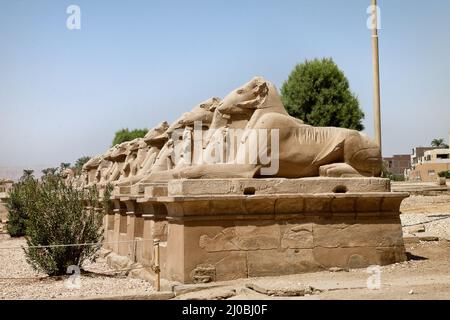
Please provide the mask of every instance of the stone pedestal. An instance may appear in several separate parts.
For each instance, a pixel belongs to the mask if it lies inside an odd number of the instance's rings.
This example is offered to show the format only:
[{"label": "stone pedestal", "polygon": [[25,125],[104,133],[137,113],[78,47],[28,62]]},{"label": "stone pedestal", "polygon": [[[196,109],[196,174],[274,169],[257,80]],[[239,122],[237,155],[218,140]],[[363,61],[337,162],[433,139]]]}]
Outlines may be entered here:
[{"label": "stone pedestal", "polygon": [[141,254],[141,258],[140,262],[144,265],[150,266],[154,263],[153,256],[153,246],[154,240],[159,240],[160,244],[160,258],[161,274],[164,278],[166,275],[166,270],[165,266],[166,256],[167,232],[167,223],[165,206],[157,202],[140,199],[140,204],[145,206],[146,210],[142,217],[143,217],[143,240],[142,245],[139,249],[139,254]]},{"label": "stone pedestal", "polygon": [[185,283],[217,281],[249,277],[270,276],[315,271],[332,267],[357,268],[372,265],[384,265],[406,260],[399,214],[400,203],[408,194],[390,192],[389,180],[376,178],[313,178],[309,179],[236,179],[214,180],[175,180],[168,183],[168,196],[158,198],[158,202],[167,205],[168,232],[166,264],[167,279]]},{"label": "stone pedestal", "polygon": [[105,214],[103,219],[104,237],[104,243],[105,241],[104,248],[110,250],[114,249],[113,248],[114,234],[114,224],[115,216],[113,210],[111,210]]},{"label": "stone pedestal", "polygon": [[112,250],[116,253],[123,255],[127,255],[127,250],[125,241],[127,240],[127,222],[126,209],[125,204],[117,200],[113,200],[114,206],[114,224],[112,242],[113,240]]},{"label": "stone pedestal", "polygon": [[305,178],[301,179],[222,179],[200,180],[173,180],[167,183],[151,183],[131,187],[132,195],[116,194],[114,199],[115,209],[113,234],[108,233],[108,238],[127,241],[135,239],[142,240],[133,248],[126,244],[114,243],[113,250],[118,254],[130,257],[146,266],[153,264],[153,239],[161,240],[160,255],[161,276],[166,279],[187,283],[207,282],[252,277],[281,275],[322,270],[332,267],[357,268],[373,265],[384,265],[406,260],[399,214],[400,203],[409,194],[390,191],[390,180],[377,178]]},{"label": "stone pedestal", "polygon": [[0,192],[0,221],[6,221],[8,216],[8,211],[6,207],[6,202],[8,198],[8,194],[5,192]]}]

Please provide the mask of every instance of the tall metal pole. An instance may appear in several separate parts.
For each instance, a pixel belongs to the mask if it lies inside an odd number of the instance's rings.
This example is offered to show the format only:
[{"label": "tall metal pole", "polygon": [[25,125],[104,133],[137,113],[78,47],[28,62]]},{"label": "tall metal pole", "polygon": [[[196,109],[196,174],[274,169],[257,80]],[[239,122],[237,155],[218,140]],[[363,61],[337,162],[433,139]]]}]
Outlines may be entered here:
[{"label": "tall metal pole", "polygon": [[374,90],[373,106],[374,118],[375,140],[381,151],[382,144],[381,135],[381,114],[380,107],[381,103],[380,94],[380,89],[379,66],[379,58],[378,35],[378,15],[377,0],[372,0],[372,8],[374,11],[374,19],[372,27],[372,38],[373,60],[373,68]]}]

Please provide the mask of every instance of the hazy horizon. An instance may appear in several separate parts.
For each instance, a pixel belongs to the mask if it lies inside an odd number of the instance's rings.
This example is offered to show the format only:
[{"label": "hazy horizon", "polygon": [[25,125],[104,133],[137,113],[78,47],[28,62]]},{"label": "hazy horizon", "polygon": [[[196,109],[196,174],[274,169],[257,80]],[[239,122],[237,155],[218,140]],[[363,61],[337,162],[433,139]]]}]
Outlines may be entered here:
[{"label": "hazy horizon", "polygon": [[[0,172],[14,169],[55,167],[62,162],[74,163],[80,157],[101,154],[110,146],[115,131],[124,128],[151,128],[163,120],[170,122],[200,102],[212,96],[223,97],[230,91],[258,75],[274,83],[279,90],[295,65],[307,59],[332,57],[350,81],[351,90],[357,95],[365,115],[365,132],[373,138],[372,91],[372,53],[370,33],[366,26],[368,1],[350,0],[341,5],[335,1],[232,1],[214,2],[203,0],[186,2],[176,1],[134,1],[127,4],[108,1],[27,1],[3,1],[0,7],[0,35],[2,39],[0,69]],[[450,2],[443,0],[406,2],[381,0],[380,58],[383,155],[409,154],[414,146],[428,146],[433,138],[447,138],[450,130],[449,85],[450,64],[449,18]],[[81,30],[70,30],[66,28],[67,7],[74,4],[81,8]]]}]

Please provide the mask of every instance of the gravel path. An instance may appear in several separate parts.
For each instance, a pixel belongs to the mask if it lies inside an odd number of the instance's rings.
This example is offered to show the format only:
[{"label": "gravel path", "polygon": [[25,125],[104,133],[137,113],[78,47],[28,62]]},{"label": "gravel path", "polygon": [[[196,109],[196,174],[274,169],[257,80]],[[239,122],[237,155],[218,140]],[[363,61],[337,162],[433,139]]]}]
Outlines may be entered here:
[{"label": "gravel path", "polygon": [[423,224],[426,234],[450,240],[450,195],[428,196],[423,196],[419,195],[417,196],[411,196],[403,201],[401,208],[402,213],[400,217],[405,231],[409,230],[408,226],[419,225]]},{"label": "gravel path", "polygon": [[401,219],[404,232],[408,230],[410,226],[421,225],[425,226],[425,231],[427,235],[431,235],[450,240],[450,213],[439,213],[423,214],[413,213],[411,214],[402,214]]},{"label": "gravel path", "polygon": [[[79,288],[73,288],[74,284],[67,286],[68,277],[61,277],[51,278],[43,274],[36,272],[27,264],[23,250],[19,249],[0,249],[0,300],[5,299],[57,299],[110,296],[119,295],[145,295],[155,292],[150,283],[142,280],[129,278],[123,274],[119,274],[107,266],[104,259],[98,259],[96,263],[85,264],[84,269],[89,272],[80,276]],[[0,247],[12,247],[25,245],[25,239],[11,239],[4,235],[0,235]]]},{"label": "gravel path", "polygon": [[433,196],[413,195],[403,200],[400,208],[401,212],[406,213],[450,213],[450,195],[445,194],[443,195]]}]

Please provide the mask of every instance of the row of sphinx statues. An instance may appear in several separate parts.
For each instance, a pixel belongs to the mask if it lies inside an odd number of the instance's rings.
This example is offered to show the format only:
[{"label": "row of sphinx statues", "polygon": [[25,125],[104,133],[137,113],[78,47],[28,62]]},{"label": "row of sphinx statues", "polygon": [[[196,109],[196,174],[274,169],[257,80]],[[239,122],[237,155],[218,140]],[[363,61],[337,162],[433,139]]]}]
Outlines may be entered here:
[{"label": "row of sphinx statues", "polygon": [[[162,122],[147,132],[145,137],[122,143],[111,148],[101,155],[91,158],[83,167],[81,175],[75,176],[73,171],[69,169],[65,172],[66,181],[80,188],[96,185],[101,187],[110,184],[118,186],[134,184],[144,182],[167,181],[174,179],[249,178],[296,178],[322,176],[331,177],[379,176],[381,172],[381,155],[379,147],[366,135],[355,130],[331,127],[316,127],[305,124],[303,121],[290,116],[285,109],[277,90],[273,84],[261,77],[255,77],[244,85],[233,91],[222,100],[215,97],[201,103],[172,123]],[[255,146],[248,142],[254,138]]]}]

